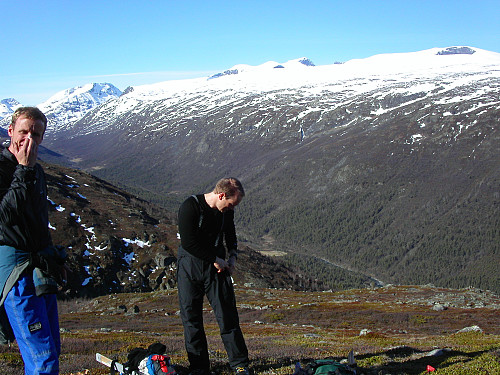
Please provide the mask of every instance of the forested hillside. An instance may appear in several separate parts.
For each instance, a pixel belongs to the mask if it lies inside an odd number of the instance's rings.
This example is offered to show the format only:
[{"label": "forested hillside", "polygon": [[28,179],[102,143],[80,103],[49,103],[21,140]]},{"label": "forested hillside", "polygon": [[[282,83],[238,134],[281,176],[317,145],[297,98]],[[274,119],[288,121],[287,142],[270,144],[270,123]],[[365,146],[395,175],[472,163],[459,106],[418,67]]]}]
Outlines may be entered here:
[{"label": "forested hillside", "polygon": [[326,66],[294,65],[278,69],[267,65],[207,79],[161,83],[132,88],[119,97],[90,110],[83,118],[44,140],[45,145],[79,167],[147,199],[162,203],[171,212],[176,212],[180,203],[187,195],[209,191],[220,177],[231,175],[242,179],[247,194],[237,213],[240,238],[261,248],[270,239],[274,250],[315,256],[354,272],[389,283],[420,284],[454,287],[474,286],[499,292],[500,229],[500,54],[469,47],[451,47],[400,54],[388,54]]}]

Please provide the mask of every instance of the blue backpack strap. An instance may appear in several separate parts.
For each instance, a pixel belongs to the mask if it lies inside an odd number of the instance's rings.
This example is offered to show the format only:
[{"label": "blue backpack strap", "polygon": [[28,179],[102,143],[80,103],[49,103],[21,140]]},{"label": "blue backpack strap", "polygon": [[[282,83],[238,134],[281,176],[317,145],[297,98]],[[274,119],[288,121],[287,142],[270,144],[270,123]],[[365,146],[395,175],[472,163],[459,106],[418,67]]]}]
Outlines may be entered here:
[{"label": "blue backpack strap", "polygon": [[149,355],[148,359],[147,360],[147,368],[149,375],[155,375],[156,373],[154,363],[152,360],[152,356],[154,355]]}]

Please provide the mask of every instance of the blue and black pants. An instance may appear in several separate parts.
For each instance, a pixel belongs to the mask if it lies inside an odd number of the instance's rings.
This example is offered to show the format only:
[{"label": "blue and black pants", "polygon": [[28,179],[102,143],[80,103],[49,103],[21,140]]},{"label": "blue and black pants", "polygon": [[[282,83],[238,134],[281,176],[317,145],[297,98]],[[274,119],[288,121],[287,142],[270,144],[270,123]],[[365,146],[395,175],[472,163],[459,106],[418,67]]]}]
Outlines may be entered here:
[{"label": "blue and black pants", "polygon": [[36,296],[32,273],[28,271],[22,275],[9,292],[4,302],[4,307],[22,356],[25,367],[25,375],[59,375],[59,362],[58,358],[61,350],[58,315],[56,294],[47,294],[40,296]]}]

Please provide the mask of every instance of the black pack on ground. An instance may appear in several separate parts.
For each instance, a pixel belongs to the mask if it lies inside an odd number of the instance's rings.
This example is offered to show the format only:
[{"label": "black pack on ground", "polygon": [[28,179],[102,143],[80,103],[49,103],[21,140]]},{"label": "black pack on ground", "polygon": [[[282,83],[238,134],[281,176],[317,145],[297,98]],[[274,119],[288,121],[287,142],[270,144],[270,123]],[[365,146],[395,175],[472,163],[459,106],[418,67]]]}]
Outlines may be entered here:
[{"label": "black pack on ground", "polygon": [[125,374],[130,374],[134,371],[139,372],[138,367],[141,361],[150,355],[157,354],[161,355],[165,354],[166,350],[166,345],[159,343],[152,344],[146,349],[138,347],[133,349],[128,353],[127,358],[127,362],[123,364],[126,369]]}]

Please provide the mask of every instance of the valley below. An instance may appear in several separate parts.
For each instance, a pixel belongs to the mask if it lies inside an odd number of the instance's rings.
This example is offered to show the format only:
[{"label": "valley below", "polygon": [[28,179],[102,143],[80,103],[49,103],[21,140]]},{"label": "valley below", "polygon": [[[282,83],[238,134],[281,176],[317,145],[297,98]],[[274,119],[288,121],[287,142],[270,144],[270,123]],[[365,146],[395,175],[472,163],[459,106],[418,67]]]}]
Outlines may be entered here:
[{"label": "valley below", "polygon": [[[176,285],[176,261],[178,244],[177,209],[186,196],[210,191],[220,177],[236,176],[244,183],[246,193],[235,218],[240,254],[234,279],[240,320],[251,358],[251,371],[257,375],[292,375],[297,362],[304,366],[313,359],[345,360],[352,350],[357,362],[357,375],[425,374],[431,367],[439,374],[500,374],[500,279],[498,275],[500,236],[500,128],[500,54],[464,47],[421,51],[414,54],[386,55],[318,68],[300,61],[248,71],[229,70],[206,79],[160,83],[129,88],[122,93],[109,84],[93,84],[77,97],[71,89],[57,100],[40,105],[50,122],[39,155],[47,177],[51,239],[68,250],[71,273],[59,294],[62,343],[61,375],[109,375],[109,369],[95,360],[96,352],[125,363],[129,351],[161,341],[180,375],[188,374]],[[207,303],[204,316],[214,374],[231,374],[213,314]],[[0,375],[22,375],[24,366],[16,345],[0,347]],[[0,140],[7,140],[7,117],[0,119]]]}]

